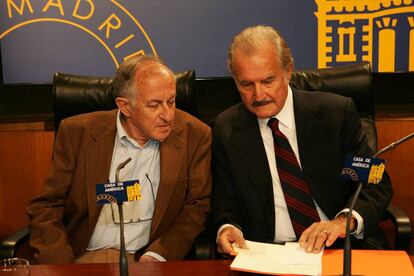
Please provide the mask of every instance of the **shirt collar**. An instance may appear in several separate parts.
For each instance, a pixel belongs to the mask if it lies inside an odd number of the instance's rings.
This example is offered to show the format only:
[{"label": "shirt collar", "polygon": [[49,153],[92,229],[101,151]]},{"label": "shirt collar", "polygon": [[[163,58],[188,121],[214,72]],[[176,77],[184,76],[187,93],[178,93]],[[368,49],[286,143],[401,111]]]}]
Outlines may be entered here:
[{"label": "shirt collar", "polygon": [[288,86],[288,88],[287,97],[284,105],[280,111],[279,113],[274,116],[267,118],[258,118],[258,121],[260,129],[263,129],[267,127],[267,124],[270,118],[277,118],[279,122],[292,131],[295,127],[294,118],[293,96],[290,86]]},{"label": "shirt collar", "polygon": [[120,143],[126,146],[131,146],[135,148],[141,149],[146,147],[150,144],[154,143],[158,143],[158,141],[151,139],[150,138],[144,146],[140,146],[133,138],[129,137],[121,122],[121,114],[120,110],[118,110],[116,126],[117,130],[117,138]]}]

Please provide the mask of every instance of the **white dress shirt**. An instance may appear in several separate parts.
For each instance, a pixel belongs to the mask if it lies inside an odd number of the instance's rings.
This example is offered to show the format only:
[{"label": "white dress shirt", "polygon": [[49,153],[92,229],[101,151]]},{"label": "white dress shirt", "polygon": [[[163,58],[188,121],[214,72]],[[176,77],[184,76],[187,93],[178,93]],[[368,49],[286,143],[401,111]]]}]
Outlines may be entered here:
[{"label": "white dress shirt", "polygon": [[[277,170],[277,168],[272,131],[267,124],[270,118],[262,119],[258,119],[259,127],[264,145],[272,179],[275,209],[275,235],[274,242],[280,242],[293,241],[297,239],[291,222],[284,196]],[[299,155],[294,114],[292,91],[289,87],[286,101],[282,109],[275,117],[279,122],[279,129],[287,138],[298,161],[300,167],[301,165]],[[329,220],[323,212],[315,202],[315,204],[321,220]]]}]

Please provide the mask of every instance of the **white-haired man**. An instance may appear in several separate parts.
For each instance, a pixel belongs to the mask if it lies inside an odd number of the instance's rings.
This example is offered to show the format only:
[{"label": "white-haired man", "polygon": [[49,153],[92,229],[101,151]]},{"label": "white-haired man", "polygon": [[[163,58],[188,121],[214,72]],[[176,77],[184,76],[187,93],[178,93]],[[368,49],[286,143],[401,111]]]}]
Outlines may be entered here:
[{"label": "white-haired man", "polygon": [[[309,92],[293,89],[288,85],[293,69],[293,58],[285,41],[274,28],[266,26],[256,26],[245,29],[234,38],[228,52],[228,66],[235,80],[242,102],[228,109],[218,116],[213,129],[212,153],[213,185],[212,218],[213,224],[217,232],[218,251],[231,254],[233,242],[243,247],[246,239],[263,242],[276,243],[298,240],[307,252],[319,252],[325,246],[331,246],[345,236],[346,217],[351,197],[356,188],[355,183],[347,183],[341,180],[340,173],[347,153],[368,157],[372,154],[362,131],[360,119],[352,100],[331,93]],[[364,187],[352,213],[351,230],[355,238],[353,242],[364,248],[387,248],[385,237],[377,227],[377,222],[390,201],[392,194],[390,180],[386,177],[380,184]]]}]

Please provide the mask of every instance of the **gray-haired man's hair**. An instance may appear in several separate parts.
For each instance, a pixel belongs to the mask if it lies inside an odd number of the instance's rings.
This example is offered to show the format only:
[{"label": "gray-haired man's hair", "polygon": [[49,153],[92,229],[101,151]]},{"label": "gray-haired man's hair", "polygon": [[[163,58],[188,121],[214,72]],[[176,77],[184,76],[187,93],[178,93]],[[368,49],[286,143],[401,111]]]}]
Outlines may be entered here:
[{"label": "gray-haired man's hair", "polygon": [[259,50],[264,46],[269,43],[274,45],[277,55],[278,64],[281,65],[282,69],[286,71],[291,66],[293,66],[293,58],[290,50],[286,42],[277,30],[269,26],[259,25],[257,26],[249,27],[245,29],[233,38],[233,40],[228,50],[228,54],[227,65],[230,72],[234,75],[234,70],[233,66],[234,62],[234,55],[236,50],[240,50],[247,54],[252,54]]},{"label": "gray-haired man's hair", "polygon": [[136,56],[128,59],[121,64],[117,70],[115,76],[113,83],[113,90],[116,97],[122,97],[134,100],[137,92],[137,86],[136,88],[137,78],[137,71],[141,68],[147,65],[152,64],[161,64],[167,69],[171,71],[167,66],[165,62],[161,58],[154,56]]}]

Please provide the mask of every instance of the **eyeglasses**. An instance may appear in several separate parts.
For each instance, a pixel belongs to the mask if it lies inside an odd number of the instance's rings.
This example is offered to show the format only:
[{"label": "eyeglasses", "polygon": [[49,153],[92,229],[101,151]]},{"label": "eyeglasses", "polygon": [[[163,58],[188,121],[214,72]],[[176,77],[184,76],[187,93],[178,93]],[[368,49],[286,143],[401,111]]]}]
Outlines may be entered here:
[{"label": "eyeglasses", "polygon": [[[123,210],[124,220],[124,224],[137,223],[141,222],[150,221],[152,220],[152,212],[150,216],[146,217],[133,217],[137,214],[134,214],[134,206],[131,206],[131,208],[124,208],[127,206],[124,206]],[[118,206],[115,205],[117,204],[110,204],[111,208],[112,218],[114,224],[119,225],[120,223],[119,212],[117,212]],[[151,190],[152,200],[152,204],[155,209],[155,195],[153,186],[152,182],[147,173],[145,175]],[[116,206],[116,208],[113,207]],[[148,205],[150,204],[149,202]]]}]

